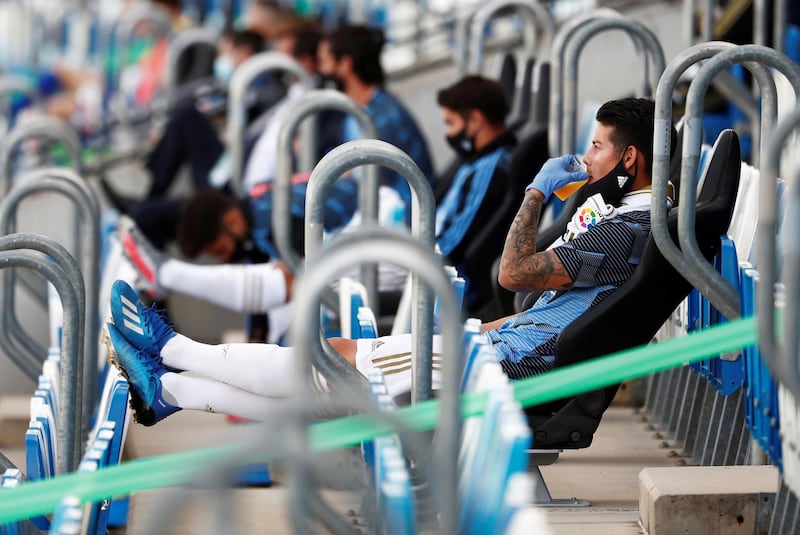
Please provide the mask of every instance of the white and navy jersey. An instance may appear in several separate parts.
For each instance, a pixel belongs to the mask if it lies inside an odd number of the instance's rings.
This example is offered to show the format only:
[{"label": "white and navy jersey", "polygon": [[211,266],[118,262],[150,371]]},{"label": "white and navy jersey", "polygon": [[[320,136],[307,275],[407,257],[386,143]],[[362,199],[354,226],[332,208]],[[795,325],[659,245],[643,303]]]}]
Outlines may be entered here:
[{"label": "white and navy jersey", "polygon": [[650,210],[637,210],[616,214],[611,218],[600,221],[590,229],[553,249],[574,282],[570,290],[545,292],[530,309],[506,322],[500,329],[489,331],[487,337],[501,355],[503,369],[513,379],[537,374],[553,367],[555,348],[558,336],[565,327],[584,312],[604,299],[629,278],[636,268],[650,232]]}]

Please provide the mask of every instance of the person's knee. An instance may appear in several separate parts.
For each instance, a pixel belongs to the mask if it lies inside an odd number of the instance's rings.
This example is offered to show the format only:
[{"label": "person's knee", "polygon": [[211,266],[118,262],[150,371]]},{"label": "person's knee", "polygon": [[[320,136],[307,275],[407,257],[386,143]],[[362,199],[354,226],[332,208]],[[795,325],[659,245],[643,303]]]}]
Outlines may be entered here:
[{"label": "person's knee", "polygon": [[356,367],[356,357],[357,343],[353,340],[341,338],[333,338],[328,340],[333,347],[353,366]]}]

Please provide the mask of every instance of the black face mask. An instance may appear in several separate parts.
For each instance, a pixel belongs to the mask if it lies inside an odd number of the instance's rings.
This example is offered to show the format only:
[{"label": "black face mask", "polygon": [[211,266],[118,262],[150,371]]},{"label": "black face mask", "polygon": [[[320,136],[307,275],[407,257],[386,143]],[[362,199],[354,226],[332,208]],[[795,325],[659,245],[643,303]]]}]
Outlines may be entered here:
[{"label": "black face mask", "polygon": [[242,263],[250,257],[254,249],[254,245],[252,241],[248,239],[243,239],[241,240],[237,240],[235,249],[227,263],[236,264]]},{"label": "black face mask", "polygon": [[465,159],[470,158],[474,153],[474,141],[466,137],[466,126],[459,133],[453,136],[447,136],[446,139],[451,148],[460,156]]},{"label": "black face mask", "polygon": [[600,193],[606,203],[616,207],[621,201],[624,195],[629,192],[636,178],[638,162],[635,167],[633,175],[629,174],[624,167],[623,159],[621,158],[617,165],[606,175],[598,181],[585,185],[583,188],[587,198],[598,193]]},{"label": "black face mask", "polygon": [[341,92],[344,92],[344,84],[343,80],[339,77],[335,75],[331,74],[323,74],[325,75],[320,75],[321,87],[326,88],[333,88]]}]

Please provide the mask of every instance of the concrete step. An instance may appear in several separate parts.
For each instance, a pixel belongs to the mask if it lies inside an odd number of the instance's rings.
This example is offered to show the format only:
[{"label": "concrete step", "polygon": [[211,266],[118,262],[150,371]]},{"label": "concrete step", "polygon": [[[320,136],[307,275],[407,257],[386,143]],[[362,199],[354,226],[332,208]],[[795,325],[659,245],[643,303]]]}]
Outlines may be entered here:
[{"label": "concrete step", "polygon": [[775,466],[724,466],[704,467],[647,468],[640,473],[640,513],[642,523],[650,535],[675,535],[687,533],[760,533],[768,531],[771,508],[779,482],[779,472]]}]

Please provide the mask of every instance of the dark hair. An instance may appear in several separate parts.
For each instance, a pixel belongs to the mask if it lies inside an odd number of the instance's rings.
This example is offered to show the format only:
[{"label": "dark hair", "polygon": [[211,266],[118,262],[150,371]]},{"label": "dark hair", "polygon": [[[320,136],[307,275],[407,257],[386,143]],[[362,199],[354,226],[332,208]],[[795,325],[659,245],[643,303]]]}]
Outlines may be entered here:
[{"label": "dark hair", "polygon": [[338,61],[344,56],[352,57],[354,72],[363,83],[380,85],[384,83],[385,76],[380,59],[382,48],[385,43],[385,38],[382,30],[356,25],[339,27],[325,37],[330,44],[331,52]]},{"label": "dark hair", "polygon": [[207,189],[198,192],[192,196],[182,211],[177,230],[177,241],[183,254],[191,259],[198,256],[204,248],[214,242],[219,236],[222,231],[222,218],[230,210],[238,207],[237,203],[230,197],[215,190]]},{"label": "dark hair", "polygon": [[172,11],[181,11],[182,7],[180,0],[152,0],[153,3],[157,5],[163,6],[163,7]]},{"label": "dark hair", "polygon": [[278,1],[274,0],[256,0],[251,3],[259,8],[264,9],[278,11],[282,11],[285,9]]},{"label": "dark hair", "polygon": [[597,111],[596,120],[604,125],[613,127],[610,140],[618,150],[622,151],[628,146],[634,146],[643,154],[648,174],[652,172],[654,121],[654,110],[655,106],[653,101],[645,98],[625,98],[606,102]]},{"label": "dark hair", "polygon": [[496,81],[477,75],[471,75],[462,79],[453,85],[438,91],[437,100],[439,105],[463,114],[475,109],[481,112],[492,125],[498,125],[503,124],[509,108],[502,86]]},{"label": "dark hair", "polygon": [[239,48],[242,47],[249,49],[252,54],[256,54],[264,50],[265,42],[261,34],[251,30],[239,30],[233,32],[231,39],[233,47]]},{"label": "dark hair", "polygon": [[322,32],[319,25],[315,21],[300,19],[289,24],[279,32],[283,36],[292,36],[294,39],[293,47],[291,53],[296,58],[309,57],[316,63],[319,44],[322,39]]}]

